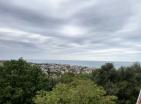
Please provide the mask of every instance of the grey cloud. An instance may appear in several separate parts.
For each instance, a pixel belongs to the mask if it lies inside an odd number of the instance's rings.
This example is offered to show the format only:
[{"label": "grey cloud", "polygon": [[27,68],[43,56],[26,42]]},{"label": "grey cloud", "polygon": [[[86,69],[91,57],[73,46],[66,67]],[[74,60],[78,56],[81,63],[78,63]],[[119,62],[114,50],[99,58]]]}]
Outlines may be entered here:
[{"label": "grey cloud", "polygon": [[[114,3],[113,4],[106,1],[108,3],[106,3],[103,1],[102,0],[100,5],[93,6],[86,9],[82,11],[80,11],[77,15],[76,13],[76,18],[78,18],[78,23],[79,23],[84,26],[89,27],[94,31],[108,32],[117,31],[117,30],[122,28],[123,25],[127,22],[130,17],[132,13],[132,11],[130,7],[131,5],[129,1],[130,0],[123,1],[115,0],[111,0],[110,2],[114,1]],[[102,3],[103,2],[105,3]]]},{"label": "grey cloud", "polygon": [[55,30],[52,28],[56,28],[61,25],[65,24],[66,20],[62,20],[58,18],[54,18],[44,14],[48,14],[46,13],[40,13],[35,11],[20,7],[18,7],[14,5],[0,2],[0,12],[1,20],[4,20],[4,22],[3,24],[3,21],[1,21],[2,25],[5,23],[7,22],[8,26],[9,26],[13,27],[18,28],[25,31],[41,33],[46,34],[54,33],[52,31],[51,33],[51,29],[53,31]]},{"label": "grey cloud", "polygon": [[[135,56],[141,58],[139,54],[141,51],[140,43],[141,35],[140,27],[141,28],[139,16],[141,11],[139,7],[140,2],[136,0],[135,1],[129,0],[105,0],[87,0],[89,1],[81,0],[51,0],[44,1],[36,0],[30,1],[26,0],[22,1],[15,0],[12,2],[9,0],[2,0],[0,3],[0,47],[2,47],[0,57],[7,58],[13,55],[13,57],[18,57],[21,55],[26,57],[33,58],[39,56],[42,58],[49,58],[56,59],[60,58],[67,59],[77,59],[81,60],[83,57],[87,58],[91,60],[95,58],[98,60],[105,60],[110,57],[112,61],[113,60],[123,59],[122,56],[128,53],[127,58],[125,55],[125,60],[132,59],[136,59],[132,56]],[[10,56],[10,51],[13,53]],[[120,52],[124,50],[124,53]],[[68,27],[67,29],[63,27]],[[36,5],[33,4],[36,2]],[[130,51],[132,52],[125,52]],[[47,4],[52,3],[53,4]]]}]

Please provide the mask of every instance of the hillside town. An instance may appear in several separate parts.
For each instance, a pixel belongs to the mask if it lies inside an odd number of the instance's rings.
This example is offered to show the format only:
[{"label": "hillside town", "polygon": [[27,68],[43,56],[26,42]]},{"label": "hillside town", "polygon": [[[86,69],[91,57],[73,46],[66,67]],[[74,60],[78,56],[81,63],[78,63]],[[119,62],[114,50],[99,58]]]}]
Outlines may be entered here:
[{"label": "hillside town", "polygon": [[75,65],[63,64],[36,64],[40,66],[43,71],[53,73],[60,72],[62,74],[67,72],[76,73],[74,74],[87,73],[91,73],[94,69],[95,68],[91,68],[82,66]]}]

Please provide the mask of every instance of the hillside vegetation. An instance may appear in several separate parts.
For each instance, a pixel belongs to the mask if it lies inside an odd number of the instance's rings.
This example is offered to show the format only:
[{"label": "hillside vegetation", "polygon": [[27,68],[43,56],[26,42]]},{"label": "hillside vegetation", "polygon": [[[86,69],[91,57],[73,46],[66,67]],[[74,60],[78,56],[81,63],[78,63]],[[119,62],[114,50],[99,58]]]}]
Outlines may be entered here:
[{"label": "hillside vegetation", "polygon": [[77,74],[68,72],[62,74],[59,72],[54,75],[42,71],[40,67],[36,65],[32,65],[28,63],[25,60],[21,59],[17,60],[19,61],[13,60],[4,62],[0,67],[0,104],[135,104],[137,99],[138,94],[141,87],[141,66],[137,63],[129,67],[122,67],[118,69],[114,68],[113,64],[109,63],[108,63],[104,65],[90,73],[81,73]]}]

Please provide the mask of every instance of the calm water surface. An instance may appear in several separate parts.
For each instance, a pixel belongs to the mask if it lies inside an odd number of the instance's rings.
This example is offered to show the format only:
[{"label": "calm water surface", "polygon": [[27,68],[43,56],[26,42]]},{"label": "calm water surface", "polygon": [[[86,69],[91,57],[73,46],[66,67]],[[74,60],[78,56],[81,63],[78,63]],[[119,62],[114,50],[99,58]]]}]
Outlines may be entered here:
[{"label": "calm water surface", "polygon": [[116,68],[118,68],[122,66],[130,66],[136,62],[116,62],[112,61],[114,62],[110,61],[80,61],[66,60],[28,60],[29,62],[38,63],[42,63],[46,64],[44,63],[57,64],[66,64],[75,65],[84,66],[97,68],[102,67],[100,66],[106,63],[113,63]]}]

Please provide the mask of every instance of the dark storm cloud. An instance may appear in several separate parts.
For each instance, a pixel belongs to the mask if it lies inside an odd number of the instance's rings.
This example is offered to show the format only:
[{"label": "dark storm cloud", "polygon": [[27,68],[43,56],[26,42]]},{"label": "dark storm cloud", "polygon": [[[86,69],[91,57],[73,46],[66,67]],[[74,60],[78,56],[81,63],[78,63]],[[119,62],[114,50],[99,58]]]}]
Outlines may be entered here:
[{"label": "dark storm cloud", "polygon": [[141,24],[140,16],[141,8],[140,10],[141,2],[137,0],[112,0],[108,1],[102,0],[61,0],[24,0],[0,0],[0,41],[1,53],[0,57],[4,58],[8,58],[11,56],[15,57],[23,56],[29,58],[36,58],[38,55],[40,58],[59,59],[75,59],[100,60],[135,60],[136,56],[138,61],[141,57],[139,54],[141,51],[141,34]]}]

